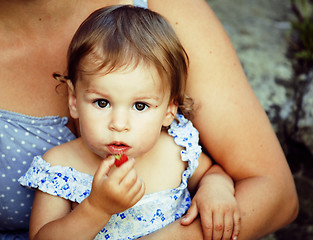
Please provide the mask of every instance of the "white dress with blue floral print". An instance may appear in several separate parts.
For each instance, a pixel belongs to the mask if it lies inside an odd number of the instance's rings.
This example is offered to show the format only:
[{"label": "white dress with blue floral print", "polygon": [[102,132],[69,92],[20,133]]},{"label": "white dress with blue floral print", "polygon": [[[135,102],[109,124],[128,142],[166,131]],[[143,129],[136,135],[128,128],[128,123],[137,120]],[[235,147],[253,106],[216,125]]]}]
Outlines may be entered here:
[{"label": "white dress with blue floral print", "polygon": [[[168,131],[178,145],[185,148],[181,152],[182,160],[188,162],[188,166],[182,175],[182,180],[180,186],[174,189],[157,192],[146,195],[135,205],[131,208],[121,213],[113,215],[110,220],[106,225],[98,234],[94,239],[135,239],[144,236],[157,230],[169,224],[182,216],[187,211],[190,206],[191,200],[189,192],[187,188],[187,181],[192,175],[198,165],[198,159],[202,149],[199,145],[199,137],[198,132],[193,126],[191,122],[187,120],[181,115],[177,115],[178,121],[173,121]],[[79,172],[70,167],[52,166],[40,157],[35,157],[31,166],[25,175],[18,180],[24,186],[38,189],[49,194],[67,199],[71,201],[81,203],[90,193],[92,184],[93,176]]]}]

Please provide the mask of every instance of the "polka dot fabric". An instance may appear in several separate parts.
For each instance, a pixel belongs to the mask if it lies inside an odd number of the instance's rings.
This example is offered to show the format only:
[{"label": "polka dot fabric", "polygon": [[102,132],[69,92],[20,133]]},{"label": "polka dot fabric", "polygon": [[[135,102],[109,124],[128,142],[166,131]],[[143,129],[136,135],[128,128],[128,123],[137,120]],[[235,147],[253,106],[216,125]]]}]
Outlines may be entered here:
[{"label": "polka dot fabric", "polygon": [[[61,118],[57,116],[40,118],[36,117],[32,117],[8,111],[0,110],[0,239],[4,239],[5,234],[7,239],[15,239],[13,232],[28,231],[28,226],[34,191],[24,188],[18,183],[18,179],[27,171],[35,155],[42,154],[52,147],[74,139],[75,137],[66,126],[68,118]],[[11,233],[12,238],[8,238]]]}]

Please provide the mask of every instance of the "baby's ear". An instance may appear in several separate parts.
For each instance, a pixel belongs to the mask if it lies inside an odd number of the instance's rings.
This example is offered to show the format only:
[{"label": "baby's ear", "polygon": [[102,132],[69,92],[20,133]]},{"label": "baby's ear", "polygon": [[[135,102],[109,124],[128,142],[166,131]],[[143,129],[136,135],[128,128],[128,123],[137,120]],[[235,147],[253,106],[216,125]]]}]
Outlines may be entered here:
[{"label": "baby's ear", "polygon": [[71,117],[75,119],[77,119],[79,117],[77,109],[77,100],[75,90],[73,83],[69,80],[67,80],[66,83],[67,83],[68,91],[68,104],[70,112]]},{"label": "baby's ear", "polygon": [[170,103],[169,103],[165,117],[163,121],[163,127],[167,127],[171,124],[175,117],[177,112],[178,106],[172,102]]}]

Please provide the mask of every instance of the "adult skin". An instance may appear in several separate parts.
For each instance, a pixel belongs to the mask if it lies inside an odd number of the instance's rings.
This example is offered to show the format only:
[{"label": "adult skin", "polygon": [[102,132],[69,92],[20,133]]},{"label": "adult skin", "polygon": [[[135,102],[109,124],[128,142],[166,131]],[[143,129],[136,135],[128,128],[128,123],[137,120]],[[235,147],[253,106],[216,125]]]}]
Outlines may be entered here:
[{"label": "adult skin", "polygon": [[[297,195],[291,173],[283,153],[266,115],[248,83],[236,54],[223,28],[208,5],[204,0],[149,0],[149,8],[163,15],[171,22],[189,55],[190,65],[187,91],[194,100],[197,108],[193,122],[198,129],[203,146],[235,181],[236,197],[241,208],[242,224],[239,239],[257,239],[284,226],[296,218],[298,207]],[[57,115],[69,117],[66,97],[56,93],[55,88],[58,83],[52,77],[53,71],[64,72],[66,68],[66,54],[69,43],[74,33],[82,21],[97,8],[115,4],[133,4],[130,0],[82,1],[5,0],[0,2],[0,46],[1,50],[0,61],[0,109],[8,110],[34,116],[44,116]],[[163,239],[185,239],[192,239],[188,233],[196,239],[201,239],[195,233],[202,235],[198,219],[194,224],[188,227],[181,226],[179,221],[153,234],[148,238]],[[209,206],[200,205],[205,195],[197,194],[195,198],[202,213],[209,211]],[[74,122],[70,119],[68,126],[75,133]],[[210,227],[203,218],[201,223],[206,227]]]}]

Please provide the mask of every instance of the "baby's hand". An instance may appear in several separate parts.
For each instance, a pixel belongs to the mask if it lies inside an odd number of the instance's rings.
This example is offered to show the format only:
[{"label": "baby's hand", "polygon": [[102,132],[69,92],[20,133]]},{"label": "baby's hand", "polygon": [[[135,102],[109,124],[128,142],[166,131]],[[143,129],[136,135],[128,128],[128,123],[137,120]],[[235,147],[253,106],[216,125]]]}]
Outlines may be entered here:
[{"label": "baby's hand", "polygon": [[216,176],[208,175],[202,179],[196,194],[193,199],[190,207],[187,213],[182,219],[181,224],[188,225],[200,214],[201,223],[205,240],[209,240],[214,239],[214,240],[225,239],[237,239],[240,231],[240,212],[238,204],[234,196],[234,189],[227,185],[225,185],[225,181],[220,181],[221,176]]},{"label": "baby's hand", "polygon": [[121,166],[117,168],[110,170],[114,164],[115,158],[112,156],[107,159],[103,160],[94,176],[91,193],[88,198],[89,203],[94,207],[100,211],[104,211],[106,213],[110,215],[117,213],[122,212],[136,204],[140,200],[144,194],[145,189],[143,181],[138,177],[136,172],[134,168],[135,159],[130,159]]}]

